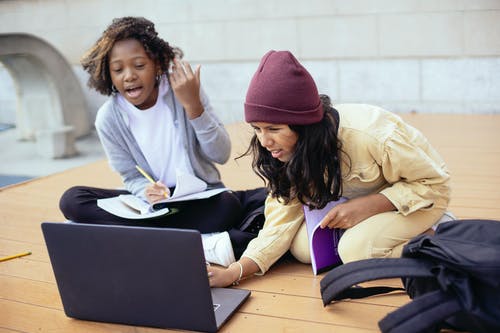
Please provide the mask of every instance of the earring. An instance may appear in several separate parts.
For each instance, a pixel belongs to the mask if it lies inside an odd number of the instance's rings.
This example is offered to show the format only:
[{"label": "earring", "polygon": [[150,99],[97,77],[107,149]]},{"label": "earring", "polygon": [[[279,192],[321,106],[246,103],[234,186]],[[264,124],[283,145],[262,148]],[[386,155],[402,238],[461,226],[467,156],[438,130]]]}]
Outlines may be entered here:
[{"label": "earring", "polygon": [[112,89],[112,93],[117,93],[118,91],[116,87],[112,84],[111,91]]},{"label": "earring", "polygon": [[159,83],[161,79],[161,73],[158,73],[156,76],[156,83]]}]

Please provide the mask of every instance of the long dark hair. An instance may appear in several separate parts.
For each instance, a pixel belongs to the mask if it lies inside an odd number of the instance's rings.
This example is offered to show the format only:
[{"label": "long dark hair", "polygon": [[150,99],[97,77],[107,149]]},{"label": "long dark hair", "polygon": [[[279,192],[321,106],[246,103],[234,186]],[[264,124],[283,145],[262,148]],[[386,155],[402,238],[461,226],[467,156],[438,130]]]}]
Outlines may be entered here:
[{"label": "long dark hair", "polygon": [[162,73],[166,73],[169,65],[176,55],[182,59],[182,50],[171,46],[159,36],[152,22],[142,17],[124,17],[120,18],[115,18],[92,47],[86,53],[81,60],[82,67],[90,74],[87,85],[104,95],[111,95],[113,91],[111,77],[109,72],[108,61],[109,53],[116,42],[122,40],[131,38],[135,39],[141,43],[149,57],[160,65]]},{"label": "long dark hair", "polygon": [[342,182],[341,167],[342,143],[338,137],[339,118],[338,113],[331,104],[330,98],[326,95],[319,95],[325,112],[321,122],[309,125],[290,125],[290,129],[298,134],[298,140],[292,158],[287,162],[282,162],[272,157],[268,151],[261,146],[255,134],[252,138],[248,149],[242,156],[251,154],[253,158],[252,165],[254,171],[264,180],[271,195],[280,199],[286,204],[296,197],[301,203],[313,208],[321,209],[330,201],[338,200],[342,193]]}]

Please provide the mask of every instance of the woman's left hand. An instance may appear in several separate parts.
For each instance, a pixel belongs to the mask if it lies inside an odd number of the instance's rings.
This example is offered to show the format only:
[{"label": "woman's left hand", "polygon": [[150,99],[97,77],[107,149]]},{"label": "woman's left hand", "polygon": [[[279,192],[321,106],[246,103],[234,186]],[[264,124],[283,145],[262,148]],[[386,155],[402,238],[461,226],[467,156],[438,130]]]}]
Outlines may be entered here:
[{"label": "woman's left hand", "polygon": [[329,211],[320,223],[320,228],[336,228],[347,229],[372,216],[380,213],[395,210],[395,206],[382,194],[373,194],[365,196],[352,199],[337,205]]},{"label": "woman's left hand", "polygon": [[199,64],[193,73],[193,71],[190,65],[187,61],[182,61],[176,58],[173,61],[172,69],[170,75],[170,84],[176,97],[183,106],[189,119],[194,119],[200,116],[203,112],[203,106],[200,99],[200,66]]}]

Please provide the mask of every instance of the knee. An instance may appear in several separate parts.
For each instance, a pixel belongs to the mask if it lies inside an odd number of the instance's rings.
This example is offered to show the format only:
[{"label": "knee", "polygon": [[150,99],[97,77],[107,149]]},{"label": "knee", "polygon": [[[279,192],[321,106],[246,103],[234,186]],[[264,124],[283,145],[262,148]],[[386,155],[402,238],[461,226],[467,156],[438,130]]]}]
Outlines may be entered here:
[{"label": "knee", "polygon": [[302,263],[309,264],[311,263],[309,247],[301,245],[297,245],[297,241],[291,244],[290,250],[291,254],[300,262]]},{"label": "knee", "polygon": [[72,219],[73,214],[77,205],[78,200],[77,199],[82,190],[81,186],[74,186],[65,191],[62,195],[59,201],[59,208],[65,217],[69,219]]},{"label": "knee", "polygon": [[363,235],[349,233],[348,229],[341,238],[338,245],[338,253],[343,263],[346,263],[360,260],[374,258],[385,258],[397,256],[393,248],[394,247],[386,246],[382,242],[378,241],[372,237],[367,237]]},{"label": "knee", "polygon": [[341,238],[338,244],[338,253],[343,263],[346,263],[359,260],[366,258],[366,244],[363,244],[355,239],[350,239],[348,232],[346,231]]},{"label": "knee", "polygon": [[229,216],[234,219],[241,217],[242,209],[241,204],[237,197],[234,193],[230,191],[226,191],[221,193],[216,196],[211,198],[210,200],[206,202],[209,207],[208,209],[212,209],[216,207],[218,212],[222,215]]},{"label": "knee", "polygon": [[240,202],[236,196],[233,192],[227,191],[229,192],[223,192],[216,197],[214,202],[210,203],[209,207],[207,207],[209,212],[217,212],[217,214],[220,218],[221,225],[223,225],[222,230],[228,230],[242,220],[243,216],[242,208]]}]

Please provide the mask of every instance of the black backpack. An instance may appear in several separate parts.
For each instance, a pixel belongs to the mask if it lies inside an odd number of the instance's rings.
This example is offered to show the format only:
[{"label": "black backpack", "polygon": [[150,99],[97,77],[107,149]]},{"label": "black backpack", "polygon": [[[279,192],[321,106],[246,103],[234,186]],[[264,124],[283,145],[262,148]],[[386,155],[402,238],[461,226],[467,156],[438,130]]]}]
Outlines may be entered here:
[{"label": "black backpack", "polygon": [[500,332],[500,221],[486,220],[456,220],[440,224],[434,236],[424,235],[415,237],[404,247],[402,258],[367,259],[345,264],[330,271],[321,281],[321,295],[325,306],[334,300],[340,300],[348,298],[355,299],[402,289],[390,287],[358,287],[358,283],[385,278],[402,277],[405,292],[414,300],[392,312],[379,321],[380,330],[385,333],[397,333],[436,332],[443,328],[481,333]]}]

